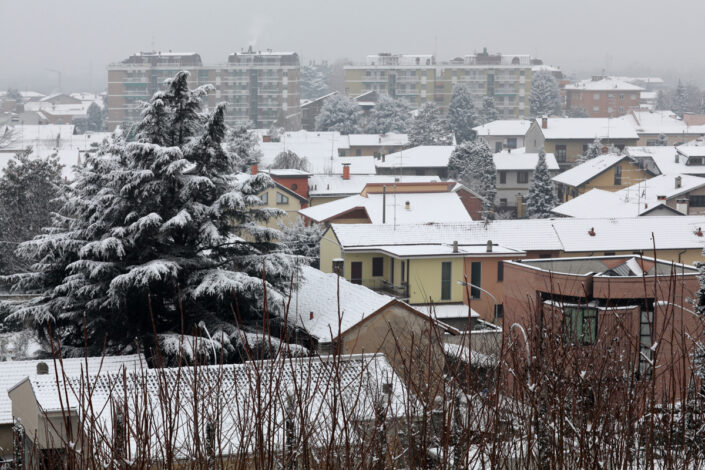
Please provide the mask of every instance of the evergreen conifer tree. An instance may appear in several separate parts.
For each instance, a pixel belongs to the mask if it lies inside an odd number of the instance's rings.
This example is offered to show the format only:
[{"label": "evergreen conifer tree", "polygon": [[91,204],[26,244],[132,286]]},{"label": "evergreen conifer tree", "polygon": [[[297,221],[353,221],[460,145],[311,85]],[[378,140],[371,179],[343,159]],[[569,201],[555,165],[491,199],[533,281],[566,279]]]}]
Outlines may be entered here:
[{"label": "evergreen conifer tree", "polygon": [[688,95],[686,86],[679,79],[673,98],[673,104],[672,102],[673,109],[672,111],[682,118],[684,114],[688,109]]},{"label": "evergreen conifer tree", "polygon": [[403,101],[394,99],[386,95],[382,95],[379,99],[372,112],[369,120],[366,126],[366,132],[374,134],[384,134],[392,132],[399,133],[407,133],[411,119],[409,107]]},{"label": "evergreen conifer tree", "polygon": [[412,121],[409,131],[409,141],[412,146],[429,145],[452,145],[452,136],[447,122],[442,116],[441,111],[435,103],[431,102],[427,102],[418,110],[417,114]]},{"label": "evergreen conifer tree", "polygon": [[603,146],[601,139],[596,137],[593,142],[589,144],[583,155],[580,156],[577,161],[578,164],[584,163],[599,156],[603,154],[602,150]]},{"label": "evergreen conifer tree", "polygon": [[496,195],[496,170],[493,153],[483,140],[465,142],[457,146],[452,153],[448,165],[449,175],[474,190],[483,197],[483,216],[487,218],[491,217]]},{"label": "evergreen conifer tree", "polygon": [[251,122],[246,124],[239,124],[231,128],[227,134],[227,148],[231,155],[238,160],[236,164],[239,170],[244,172],[252,166],[258,164],[261,160],[262,156],[262,152],[259,146],[259,140],[256,134],[249,130],[252,126]]},{"label": "evergreen conifer tree", "polygon": [[556,205],[556,199],[552,180],[546,162],[545,152],[542,148],[539,153],[537,165],[534,171],[527,199],[527,215],[531,218],[547,218],[551,216],[551,211]]},{"label": "evergreen conifer tree", "polygon": [[[89,353],[100,353],[105,343],[109,352],[132,350],[135,339],[147,344],[154,340],[153,329],[166,357],[181,356],[190,361],[198,353],[211,360],[213,347],[228,361],[237,360],[242,352],[242,334],[255,319],[262,317],[266,290],[269,315],[276,317],[283,305],[281,290],[294,269],[290,256],[283,254],[275,240],[281,232],[256,224],[282,214],[279,210],[262,208],[259,193],[274,183],[264,174],[236,177],[237,161],[225,148],[224,106],[219,104],[210,116],[201,115],[200,102],[208,89],[189,90],[186,72],[180,72],[168,83],[166,91],[155,93],[144,111],[134,142],[119,141],[101,146],[99,153],[89,156],[70,189],[66,202],[48,232],[20,245],[17,254],[33,262],[33,271],[9,277],[17,290],[40,292],[35,299],[12,306],[12,318],[32,323],[42,339],[51,331],[67,354],[82,354],[85,332]],[[205,327],[211,340],[198,342],[199,350],[193,351],[194,335],[201,336]],[[232,308],[236,309],[240,323],[235,325]]]},{"label": "evergreen conifer tree", "polygon": [[479,113],[480,117],[479,122],[480,125],[495,121],[495,120],[499,119],[499,114],[496,108],[495,101],[493,97],[487,96],[483,101],[483,105]]},{"label": "evergreen conifer tree", "polygon": [[340,94],[336,94],[326,99],[315,122],[317,131],[337,131],[344,135],[353,134],[360,132],[361,112],[357,103],[347,96]]},{"label": "evergreen conifer tree", "polygon": [[530,98],[530,112],[532,116],[538,117],[546,115],[559,114],[561,107],[561,101],[560,90],[557,81],[554,76],[547,72],[539,72],[532,75]]},{"label": "evergreen conifer tree", "polygon": [[456,84],[453,88],[448,111],[448,122],[458,144],[475,139],[475,134],[472,128],[477,125],[477,115],[472,98],[472,96],[467,86],[460,84]]}]

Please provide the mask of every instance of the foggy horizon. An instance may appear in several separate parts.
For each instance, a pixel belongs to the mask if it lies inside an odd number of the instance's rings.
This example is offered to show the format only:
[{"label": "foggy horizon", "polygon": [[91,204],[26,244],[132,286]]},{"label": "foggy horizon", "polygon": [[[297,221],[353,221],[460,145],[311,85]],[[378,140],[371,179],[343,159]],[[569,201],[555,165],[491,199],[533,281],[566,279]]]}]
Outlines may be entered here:
[{"label": "foggy horizon", "polygon": [[204,64],[225,63],[229,54],[252,45],[255,50],[284,50],[298,52],[303,65],[311,61],[347,59],[360,64],[367,55],[380,52],[407,53],[434,53],[440,62],[487,48],[491,52],[530,54],[547,64],[559,66],[570,78],[583,78],[602,73],[660,76],[670,83],[680,79],[702,85],[705,80],[705,58],[692,54],[699,39],[699,21],[705,14],[705,3],[692,0],[681,2],[673,9],[665,9],[654,0],[609,2],[605,0],[591,1],[588,8],[570,7],[560,0],[543,0],[529,4],[502,0],[482,5],[444,1],[427,4],[419,2],[376,2],[361,0],[348,8],[318,0],[297,4],[282,1],[246,2],[207,1],[191,8],[175,8],[171,2],[157,0],[145,4],[132,0],[107,5],[83,0],[55,2],[29,0],[23,3],[0,1],[0,17],[6,18],[4,32],[11,45],[0,52],[0,89],[15,88],[49,92],[58,90],[57,69],[62,74],[62,91],[103,91],[106,87],[106,66],[139,51],[184,51],[200,53]]}]

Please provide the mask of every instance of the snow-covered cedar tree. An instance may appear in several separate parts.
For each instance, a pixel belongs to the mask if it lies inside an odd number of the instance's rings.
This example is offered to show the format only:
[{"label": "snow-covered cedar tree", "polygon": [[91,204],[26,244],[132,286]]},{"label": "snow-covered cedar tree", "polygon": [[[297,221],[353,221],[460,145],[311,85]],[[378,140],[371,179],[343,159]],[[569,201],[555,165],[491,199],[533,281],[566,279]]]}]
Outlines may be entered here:
[{"label": "snow-covered cedar tree", "polygon": [[553,183],[546,162],[545,152],[542,148],[539,152],[538,162],[533,174],[532,181],[529,190],[527,201],[527,215],[531,218],[547,218],[551,216],[551,211],[557,204]]},{"label": "snow-covered cedar tree", "polygon": [[271,169],[296,169],[304,171],[309,171],[309,161],[304,157],[300,157],[294,152],[290,150],[286,150],[279,153],[275,158],[273,162],[270,166]]},{"label": "snow-covered cedar tree", "polygon": [[451,154],[448,165],[449,175],[475,191],[483,198],[483,216],[488,219],[491,215],[496,194],[496,168],[494,164],[493,153],[483,140],[465,142],[456,147]]},{"label": "snow-covered cedar tree", "polygon": [[236,159],[236,165],[239,171],[243,172],[260,162],[262,157],[262,152],[259,145],[259,139],[255,133],[248,130],[252,127],[251,123],[234,125],[227,133],[227,140],[226,147],[232,157]]},{"label": "snow-covered cedar tree", "polygon": [[601,139],[596,137],[593,142],[588,145],[583,155],[580,156],[577,161],[578,164],[584,163],[599,156],[603,154],[602,149],[604,146],[601,141]]},{"label": "snow-covered cedar tree", "polygon": [[494,98],[489,96],[484,98],[482,107],[479,113],[478,124],[480,125],[495,121],[495,120],[499,119],[499,114],[497,110]]},{"label": "snow-covered cedar tree", "polygon": [[416,115],[411,122],[409,130],[409,141],[412,146],[429,145],[452,145],[452,135],[446,119],[442,116],[440,108],[434,102],[427,102],[421,106]]},{"label": "snow-covered cedar tree", "polygon": [[60,208],[59,198],[62,183],[61,166],[56,155],[45,158],[32,157],[31,147],[9,159],[0,179],[0,240],[0,273],[7,274],[22,272],[29,269],[29,264],[14,254],[17,244],[31,239],[40,233],[42,229],[50,224],[52,213]]},{"label": "snow-covered cedar tree", "polygon": [[8,99],[14,100],[17,104],[22,104],[24,100],[21,94],[18,90],[13,88],[9,88],[6,93],[5,98]]},{"label": "snow-covered cedar tree", "polygon": [[97,103],[93,102],[89,106],[87,110],[87,131],[94,132],[101,131],[105,130],[105,125],[103,117],[103,110]]},{"label": "snow-covered cedar tree", "polygon": [[566,110],[566,114],[568,117],[575,118],[585,118],[590,117],[590,115],[585,108],[581,107],[577,107]]},{"label": "snow-covered cedar tree", "polygon": [[453,88],[449,105],[448,114],[448,122],[458,144],[474,139],[475,134],[472,128],[477,125],[477,115],[471,94],[467,86],[460,84],[456,84]]},{"label": "snow-covered cedar tree", "polygon": [[532,75],[531,83],[530,102],[530,112],[532,116],[540,117],[545,115],[560,114],[561,110],[561,99],[560,90],[556,79],[550,72],[539,72]]},{"label": "snow-covered cedar tree", "polygon": [[[145,346],[146,353],[153,352],[155,328],[163,357],[193,359],[193,354],[202,354],[201,360],[212,360],[221,355],[227,361],[239,360],[243,338],[264,337],[246,332],[262,317],[266,291],[268,315],[276,319],[283,311],[283,290],[296,268],[291,256],[275,241],[282,233],[261,224],[283,212],[263,207],[258,194],[274,183],[266,174],[234,176],[237,160],[225,148],[225,105],[218,105],[210,115],[201,114],[201,99],[210,88],[188,89],[187,72],[179,72],[144,106],[135,141],[106,143],[77,170],[77,177],[68,190],[67,199],[48,231],[20,245],[16,254],[34,263],[33,271],[8,277],[16,291],[37,291],[39,296],[15,306],[11,317],[33,323],[40,338],[46,340],[50,329],[67,355],[82,354],[84,343],[84,319],[89,353],[101,353],[104,343],[108,352],[133,351],[136,340]],[[196,337],[208,337],[197,342]]]},{"label": "snow-covered cedar tree", "polygon": [[294,224],[290,225],[282,224],[280,228],[282,233],[281,243],[288,248],[291,253],[300,257],[303,263],[307,264],[316,268],[319,268],[320,250],[320,241],[324,231],[322,226],[318,224],[314,224],[307,226],[300,219]]},{"label": "snow-covered cedar tree", "polygon": [[406,103],[400,100],[394,99],[386,95],[381,95],[370,116],[365,128],[366,132],[373,134],[384,134],[392,132],[397,133],[407,133],[411,119],[410,109]]},{"label": "snow-covered cedar tree", "polygon": [[679,116],[683,118],[683,114],[688,110],[688,96],[686,87],[679,78],[678,84],[676,88],[673,96],[672,103],[673,109],[671,110]]},{"label": "snow-covered cedar tree", "polygon": [[360,132],[360,125],[362,113],[357,103],[350,98],[342,94],[335,94],[325,100],[320,112],[315,121],[316,130],[323,131],[337,131],[344,135],[353,134]]},{"label": "snow-covered cedar tree", "polygon": [[330,73],[330,69],[327,64],[313,64],[309,65],[301,66],[300,87],[301,85],[301,96],[303,99],[312,100],[316,99],[328,93],[328,78]]}]

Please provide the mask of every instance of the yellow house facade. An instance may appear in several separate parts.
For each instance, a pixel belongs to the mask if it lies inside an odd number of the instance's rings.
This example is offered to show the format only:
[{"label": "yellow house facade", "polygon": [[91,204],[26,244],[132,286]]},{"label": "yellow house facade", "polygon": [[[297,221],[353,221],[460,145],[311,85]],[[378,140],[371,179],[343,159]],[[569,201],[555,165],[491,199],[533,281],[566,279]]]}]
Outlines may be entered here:
[{"label": "yellow house facade", "polygon": [[272,228],[279,228],[282,224],[291,226],[296,224],[301,218],[298,211],[308,206],[308,201],[293,191],[275,182],[275,186],[267,189],[258,195],[263,200],[265,207],[282,210],[286,213],[280,217],[272,218],[263,225]]},{"label": "yellow house facade", "polygon": [[553,177],[560,203],[565,202],[593,189],[599,189],[614,192],[646,180],[654,176],[652,172],[640,166],[638,162],[625,155],[617,155],[607,154],[595,158]]}]

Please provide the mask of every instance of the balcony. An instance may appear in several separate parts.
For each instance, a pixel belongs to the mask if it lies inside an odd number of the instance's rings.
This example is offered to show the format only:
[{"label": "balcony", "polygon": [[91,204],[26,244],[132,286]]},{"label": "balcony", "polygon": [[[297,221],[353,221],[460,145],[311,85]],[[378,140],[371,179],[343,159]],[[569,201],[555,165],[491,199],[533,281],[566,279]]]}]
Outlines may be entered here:
[{"label": "balcony", "polygon": [[398,299],[408,299],[409,296],[408,291],[408,283],[398,284],[394,284],[382,279],[371,279],[367,278],[365,279],[350,280],[354,283],[363,285],[381,294],[389,295]]}]

